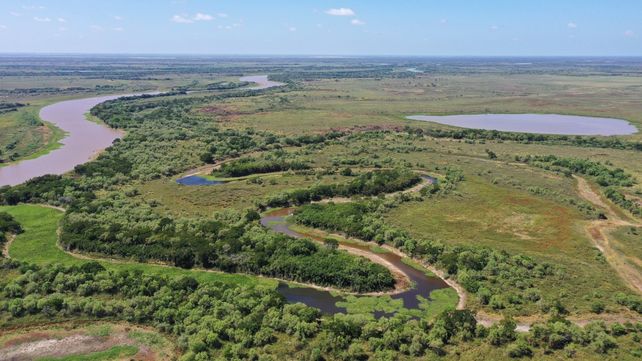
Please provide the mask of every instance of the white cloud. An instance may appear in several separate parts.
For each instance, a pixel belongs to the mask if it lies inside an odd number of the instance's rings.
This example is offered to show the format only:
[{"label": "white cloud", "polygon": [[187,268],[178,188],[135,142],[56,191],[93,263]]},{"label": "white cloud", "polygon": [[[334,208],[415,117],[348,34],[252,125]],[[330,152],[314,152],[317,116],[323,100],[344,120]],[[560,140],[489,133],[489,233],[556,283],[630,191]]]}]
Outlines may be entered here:
[{"label": "white cloud", "polygon": [[0,30],[4,30],[8,28],[7,27],[6,25],[1,25],[0,23]]},{"label": "white cloud", "polygon": [[61,23],[65,23],[68,21],[64,18],[60,17],[56,19],[58,20],[57,21]]},{"label": "white cloud", "polygon": [[497,31],[499,28],[500,27],[496,25],[492,25],[490,28],[490,30],[495,31]]},{"label": "white cloud", "polygon": [[358,19],[353,19],[352,21],[351,19],[351,24],[357,26],[361,26],[367,24],[363,21]]},{"label": "white cloud", "polygon": [[215,17],[209,14],[199,12],[192,16],[190,16],[187,14],[178,14],[173,16],[170,21],[177,23],[186,24],[190,24],[195,22],[204,21],[211,21],[215,19]]},{"label": "white cloud", "polygon": [[193,23],[193,20],[189,19],[189,18],[183,15],[174,15],[171,19],[172,22],[185,24],[192,23]]},{"label": "white cloud", "polygon": [[214,19],[215,18],[211,15],[202,13],[197,13],[193,18],[194,21],[210,21]]},{"label": "white cloud", "polygon": [[113,28],[114,31],[119,32],[123,32],[124,30],[124,28],[122,27],[117,27]]},{"label": "white cloud", "polygon": [[121,16],[115,15],[117,16],[112,17],[115,19],[113,20],[120,21],[124,20],[125,19]]},{"label": "white cloud", "polygon": [[16,17],[22,16],[21,15],[21,14],[17,12],[13,11],[12,11],[8,13],[11,14],[9,15]]},{"label": "white cloud", "polygon": [[44,6],[36,5],[31,5],[27,6],[22,6],[22,9],[25,10],[31,11],[36,10],[44,10],[45,8]]},{"label": "white cloud", "polygon": [[448,23],[448,19],[443,18],[443,19],[440,20],[441,25],[442,24],[444,24]]},{"label": "white cloud", "polygon": [[48,17],[34,17],[33,19],[38,22],[51,22],[51,19]]},{"label": "white cloud", "polygon": [[624,32],[624,36],[629,37],[633,37],[635,36],[635,32],[632,30],[627,30]]},{"label": "white cloud", "polygon": [[567,25],[568,28],[573,29],[577,28],[578,27],[576,23],[574,22],[569,22]]},{"label": "white cloud", "polygon": [[229,15],[225,13],[218,13],[217,16],[221,18],[227,18]]},{"label": "white cloud", "polygon": [[334,16],[354,16],[356,15],[354,11],[352,9],[348,8],[333,8],[325,11],[326,14]]},{"label": "white cloud", "polygon": [[290,27],[289,26],[288,31],[292,32],[296,32],[297,30],[297,28],[295,27]]}]

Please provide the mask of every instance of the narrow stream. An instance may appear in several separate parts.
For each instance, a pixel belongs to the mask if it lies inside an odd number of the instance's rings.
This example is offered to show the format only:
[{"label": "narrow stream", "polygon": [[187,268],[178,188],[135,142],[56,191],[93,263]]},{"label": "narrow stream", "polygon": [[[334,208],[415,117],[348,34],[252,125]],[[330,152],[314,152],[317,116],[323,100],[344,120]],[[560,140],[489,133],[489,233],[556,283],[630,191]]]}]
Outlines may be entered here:
[{"label": "narrow stream", "polygon": [[[377,255],[395,266],[410,279],[413,285],[410,289],[391,295],[391,299],[401,299],[405,308],[410,309],[420,309],[420,303],[418,296],[429,299],[432,291],[449,287],[444,281],[437,277],[431,276],[404,263],[399,255],[390,252],[386,253],[377,253]],[[337,302],[344,300],[344,297],[334,295],[328,291],[305,287],[290,287],[283,282],[278,288],[278,292],[284,296],[290,303],[301,302],[309,306],[319,308],[324,314],[332,314],[345,312],[344,308],[335,306]],[[276,232],[296,238],[307,238],[322,242],[323,238],[312,235],[300,233],[291,229],[286,219],[293,211],[293,207],[274,211],[269,213],[260,220],[262,225]],[[369,244],[340,241],[341,246],[367,252],[374,253]],[[378,312],[374,314],[376,318],[390,315],[383,312]]]}]

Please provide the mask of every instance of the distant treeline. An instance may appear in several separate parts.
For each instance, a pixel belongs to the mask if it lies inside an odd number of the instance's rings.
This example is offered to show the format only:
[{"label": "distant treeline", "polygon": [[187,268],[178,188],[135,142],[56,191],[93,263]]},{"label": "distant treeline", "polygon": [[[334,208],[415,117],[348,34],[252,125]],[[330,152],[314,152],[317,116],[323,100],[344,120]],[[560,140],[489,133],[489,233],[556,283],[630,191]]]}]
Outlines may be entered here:
[{"label": "distant treeline", "polygon": [[16,111],[20,108],[26,106],[26,104],[20,103],[14,102],[16,103],[4,102],[0,102],[0,114]]},{"label": "distant treeline", "polygon": [[270,75],[270,80],[281,82],[308,81],[326,79],[335,79],[384,78],[412,78],[417,74],[410,72],[398,72],[394,66],[383,66],[381,67],[346,69],[329,69],[325,71],[311,70],[306,71],[298,70],[292,70],[274,75]]},{"label": "distant treeline", "polygon": [[238,177],[256,174],[276,172],[293,170],[294,171],[311,169],[307,163],[294,160],[274,159],[243,158],[229,163],[222,164],[220,168],[212,172],[212,175],[227,177]]},{"label": "distant treeline", "polygon": [[575,136],[523,133],[505,132],[494,130],[472,129],[459,129],[453,130],[429,128],[425,129],[406,126],[405,129],[408,133],[423,135],[436,138],[447,138],[467,140],[488,140],[513,141],[523,143],[539,143],[568,145],[582,147],[607,148],[612,149],[620,149],[642,151],[642,142],[627,141],[616,137],[597,137]]}]

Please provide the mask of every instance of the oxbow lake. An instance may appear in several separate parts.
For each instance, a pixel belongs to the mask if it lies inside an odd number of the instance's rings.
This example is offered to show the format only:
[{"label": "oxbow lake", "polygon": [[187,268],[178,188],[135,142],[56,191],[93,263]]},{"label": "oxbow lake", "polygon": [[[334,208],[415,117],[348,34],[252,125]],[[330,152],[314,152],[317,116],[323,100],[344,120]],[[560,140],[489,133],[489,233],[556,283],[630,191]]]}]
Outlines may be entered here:
[{"label": "oxbow lake", "polygon": [[602,136],[625,135],[637,133],[638,129],[626,120],[609,118],[552,114],[479,114],[475,115],[459,115],[437,116],[421,115],[407,116],[409,120],[425,121],[465,128],[542,134]]},{"label": "oxbow lake", "polygon": [[178,184],[188,186],[204,186],[217,185],[224,184],[224,181],[209,180],[201,176],[195,175],[190,175],[177,179],[176,181]]}]

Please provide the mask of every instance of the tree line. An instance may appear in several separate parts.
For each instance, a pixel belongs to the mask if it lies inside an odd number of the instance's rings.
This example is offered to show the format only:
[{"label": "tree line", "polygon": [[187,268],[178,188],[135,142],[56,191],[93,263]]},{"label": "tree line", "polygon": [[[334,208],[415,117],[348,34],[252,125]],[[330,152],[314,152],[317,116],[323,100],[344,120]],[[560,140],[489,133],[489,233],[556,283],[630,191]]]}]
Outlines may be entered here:
[{"label": "tree line", "polygon": [[642,151],[642,142],[628,141],[614,136],[608,137],[555,135],[547,134],[521,133],[479,129],[453,129],[431,128],[418,128],[406,126],[405,131],[412,134],[429,136],[435,138],[447,138],[476,141],[490,140],[499,141],[513,141],[521,143],[537,143],[567,145],[579,147],[618,149]]},{"label": "tree line", "polygon": [[[67,320],[78,318],[120,320],[154,327],[161,332],[175,336],[178,348],[182,351],[181,361],[196,361],[214,359],[229,359],[277,360],[285,358],[317,360],[394,360],[400,356],[415,359],[456,354],[459,346],[468,347],[482,343],[502,348],[508,357],[531,357],[537,352],[552,353],[561,350],[570,355],[576,352],[611,354],[621,340],[639,339],[642,325],[629,323],[607,326],[601,322],[593,322],[582,328],[571,323],[559,314],[552,314],[549,320],[535,324],[529,333],[519,334],[515,331],[516,323],[510,319],[505,319],[488,328],[478,324],[470,311],[446,310],[431,321],[414,319],[401,315],[376,320],[348,315],[322,316],[318,310],[301,304],[289,304],[273,289],[210,282],[202,283],[190,277],[170,278],[145,274],[139,271],[109,271],[95,261],[69,267],[53,264],[42,267],[9,260],[0,260],[0,313],[4,322],[8,324]],[[282,343],[288,339],[288,346]]]}]

